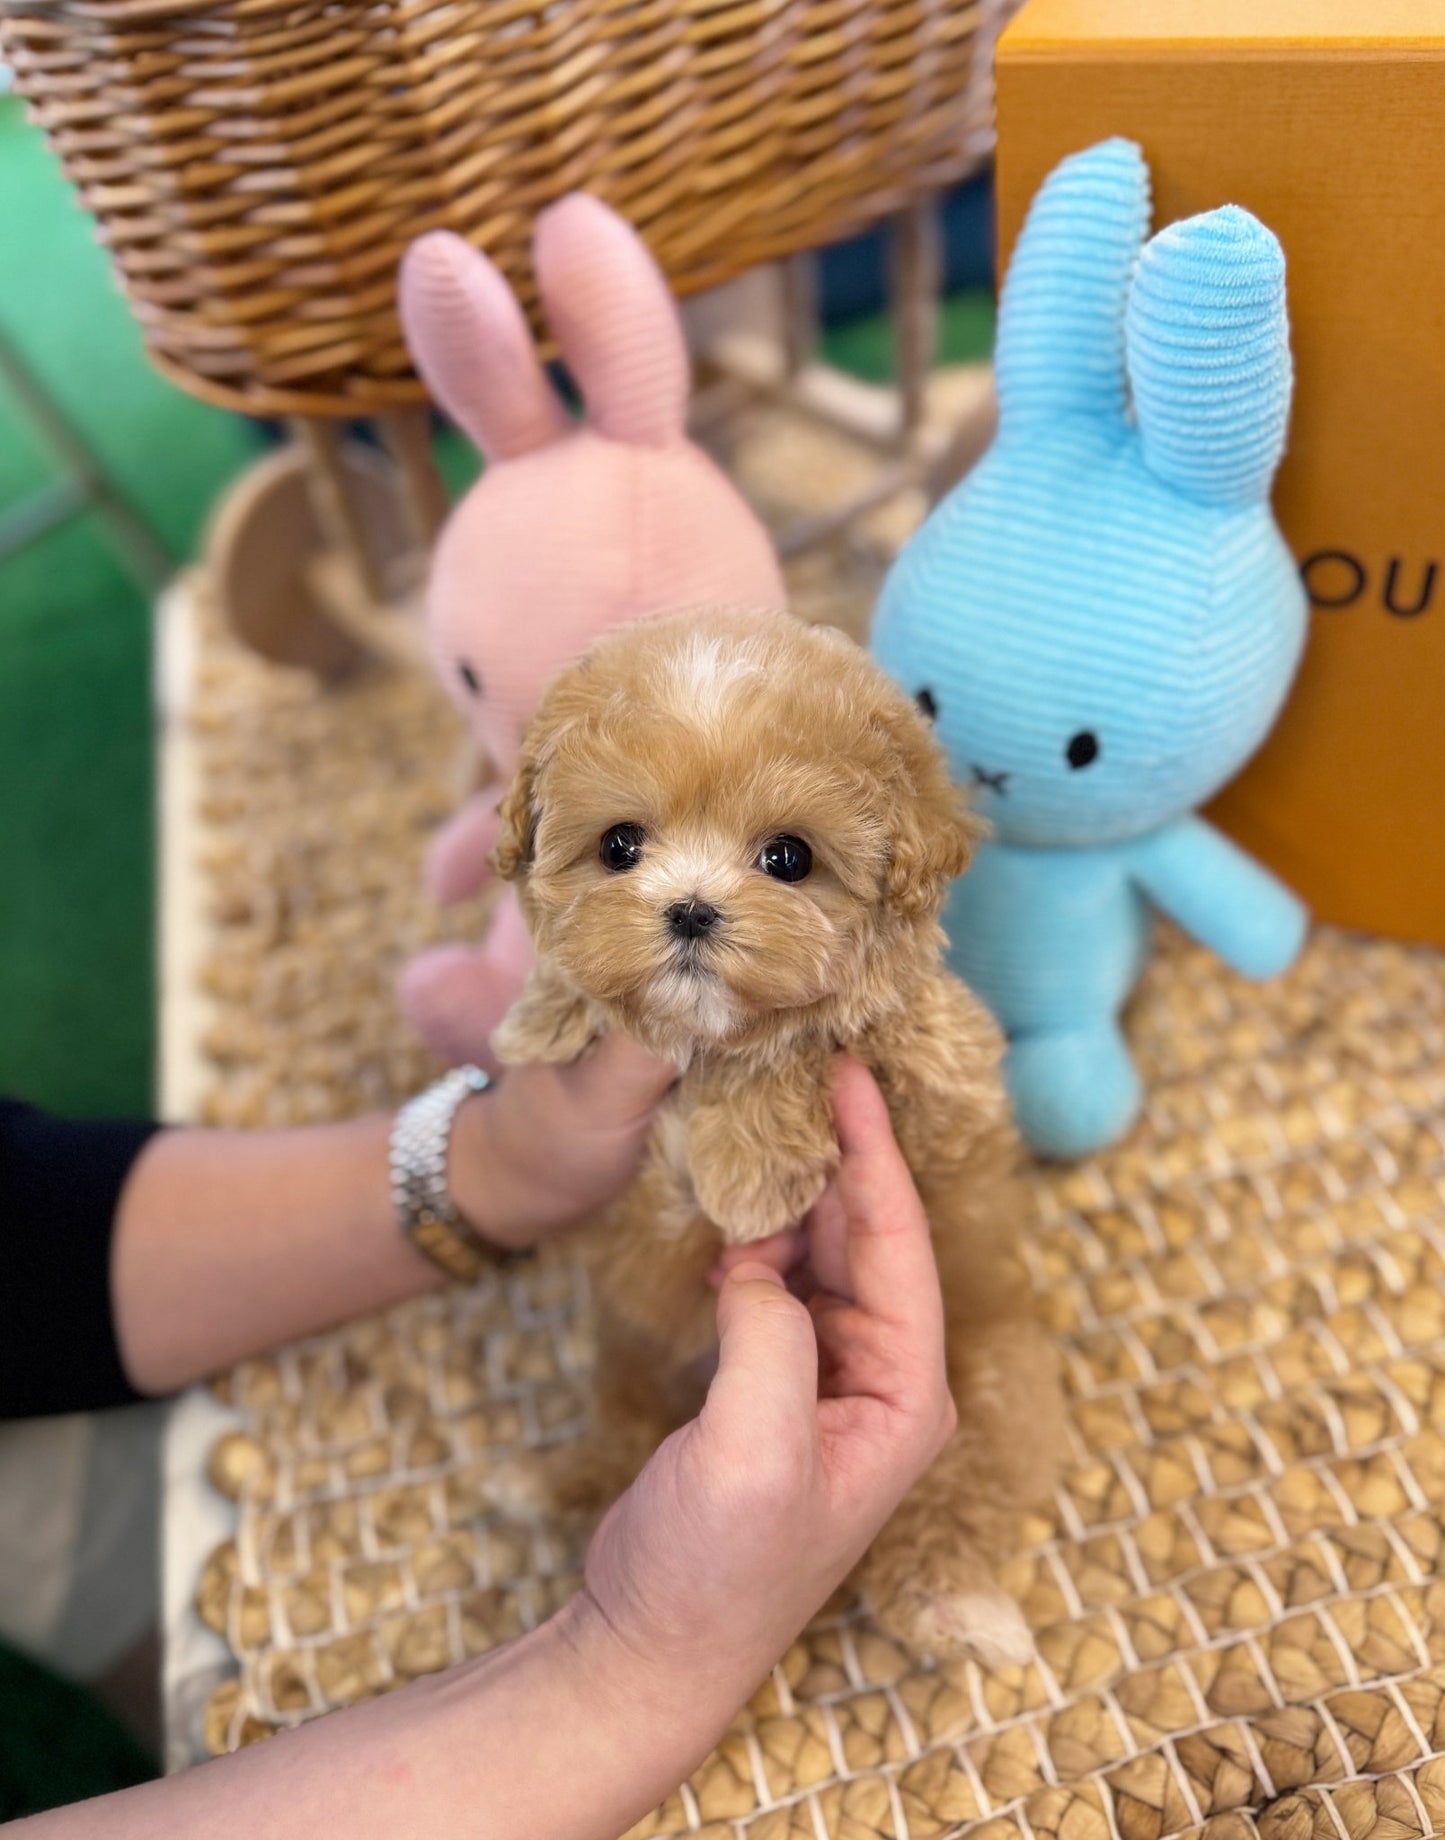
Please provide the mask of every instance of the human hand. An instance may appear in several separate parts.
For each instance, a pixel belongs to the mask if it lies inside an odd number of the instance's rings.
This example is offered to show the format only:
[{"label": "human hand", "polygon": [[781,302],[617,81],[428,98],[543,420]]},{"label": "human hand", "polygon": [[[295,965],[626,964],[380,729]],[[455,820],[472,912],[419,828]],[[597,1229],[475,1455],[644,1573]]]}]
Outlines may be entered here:
[{"label": "human hand", "polygon": [[[841,1063],[834,1097],[841,1166],[808,1220],[809,1270],[818,1288],[805,1307],[769,1265],[742,1261],[722,1283],[720,1368],[700,1417],[666,1442],[598,1529],[586,1562],[586,1588],[542,1627],[481,1657],[211,1766],[41,1818],[36,1831],[59,1840],[165,1840],[179,1832],[278,1834],[322,1828],[359,1840],[424,1830],[441,1836],[473,1831],[483,1806],[493,1840],[602,1840],[628,1829],[695,1769],[790,1640],[853,1567],[903,1494],[941,1448],[956,1419],[945,1378],[941,1302],[926,1222],[875,1084],[857,1062]],[[275,1341],[415,1292],[384,1194],[387,1121],[375,1118],[281,1134],[166,1132],[136,1167],[118,1236],[123,1341],[157,1387],[174,1385]],[[672,1071],[622,1039],[608,1039],[575,1066],[519,1066],[460,1108],[453,1134],[453,1194],[486,1231],[529,1221],[535,1239],[627,1182]]]},{"label": "human hand", "polygon": [[882,1095],[862,1065],[846,1057],[839,1062],[833,1103],[842,1163],[806,1225],[815,1289],[807,1305],[789,1293],[776,1266],[739,1254],[721,1285],[719,1368],[700,1416],[667,1440],[601,1524],[586,1558],[586,1591],[603,1623],[665,1698],[682,1673],[691,1695],[720,1697],[725,1720],[857,1562],[903,1495],[941,1450],[957,1420],[945,1373],[942,1305],[927,1219],[895,1141]]},{"label": "human hand", "polygon": [[506,1069],[488,1092],[465,1101],[458,1111],[452,1134],[448,1171],[450,1191],[463,1216],[490,1242],[515,1250],[532,1246],[603,1206],[625,1188],[640,1161],[657,1106],[677,1076],[676,1070],[620,1035],[608,1035],[572,1064],[527,1064]]},{"label": "human hand", "polygon": [[498,794],[494,787],[467,800],[438,830],[427,849],[422,880],[429,896],[441,906],[454,904],[475,895],[493,876],[489,858],[499,836]]}]

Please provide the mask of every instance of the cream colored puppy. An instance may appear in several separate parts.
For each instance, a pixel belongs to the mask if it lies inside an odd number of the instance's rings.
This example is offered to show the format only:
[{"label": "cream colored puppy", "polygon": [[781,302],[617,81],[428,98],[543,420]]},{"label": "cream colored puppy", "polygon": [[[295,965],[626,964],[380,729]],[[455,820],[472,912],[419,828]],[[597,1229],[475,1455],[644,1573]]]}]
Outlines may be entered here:
[{"label": "cream colored puppy", "polygon": [[992,1577],[1018,1511],[1049,1488],[1063,1440],[1056,1363],[1011,1256],[1025,1214],[1017,1145],[1000,1080],[1001,1036],[982,1006],[944,967],[938,916],[949,881],[967,866],[973,834],[927,722],[850,639],[785,617],[732,610],[670,616],[614,632],[554,682],[540,705],[504,806],[498,868],[517,884],[539,964],[495,1041],[505,1060],[573,1059],[600,1033],[620,1028],[685,1069],[659,1118],[641,1176],[584,1237],[601,1321],[594,1426],[583,1442],[509,1468],[497,1485],[507,1506],[599,1512],[630,1482],[659,1440],[696,1410],[715,1338],[708,1274],[723,1244],[751,1241],[797,1222],[819,1199],[838,1160],[828,1100],[832,1064],[844,1046],[875,1072],[931,1223],[946,1298],[950,1379],[960,1418],[951,1444],[874,1542],[857,1575],[878,1623],[919,1653],[1022,1660],[1032,1649],[1023,1618]]}]

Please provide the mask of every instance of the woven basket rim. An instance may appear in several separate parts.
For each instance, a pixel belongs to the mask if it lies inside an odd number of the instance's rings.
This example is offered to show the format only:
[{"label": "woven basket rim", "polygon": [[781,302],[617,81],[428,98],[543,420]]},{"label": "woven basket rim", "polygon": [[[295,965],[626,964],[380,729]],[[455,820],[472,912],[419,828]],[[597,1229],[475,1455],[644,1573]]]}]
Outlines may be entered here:
[{"label": "woven basket rim", "polygon": [[639,228],[680,299],[870,227],[977,169],[990,142],[986,15],[1018,0],[862,0],[842,26],[833,0],[797,0],[782,10],[718,8],[715,0],[673,0],[651,9],[594,0],[541,9],[504,0],[0,0],[0,39],[17,84],[100,230],[157,368],[192,395],[226,410],[259,415],[363,416],[424,401],[396,321],[393,276],[408,243],[423,229],[446,225],[485,251],[511,279],[542,338],[529,271],[530,225],[540,209],[578,188],[593,192]]},{"label": "woven basket rim", "polygon": [[90,25],[103,24],[125,25],[224,13],[240,18],[253,18],[293,11],[297,0],[0,0],[0,19],[9,16],[41,17]]}]

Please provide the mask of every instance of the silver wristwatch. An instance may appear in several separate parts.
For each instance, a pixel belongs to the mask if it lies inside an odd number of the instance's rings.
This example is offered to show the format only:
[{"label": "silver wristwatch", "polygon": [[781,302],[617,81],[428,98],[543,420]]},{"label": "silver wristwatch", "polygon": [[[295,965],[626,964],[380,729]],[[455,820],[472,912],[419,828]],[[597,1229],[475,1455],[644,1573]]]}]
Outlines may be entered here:
[{"label": "silver wristwatch", "polygon": [[454,1280],[472,1282],[497,1260],[497,1254],[489,1249],[457,1209],[447,1183],[447,1154],[455,1115],[464,1098],[489,1088],[490,1076],[474,1065],[458,1067],[401,1107],[394,1120],[390,1142],[390,1171],[393,1203],[400,1229],[417,1250]]}]

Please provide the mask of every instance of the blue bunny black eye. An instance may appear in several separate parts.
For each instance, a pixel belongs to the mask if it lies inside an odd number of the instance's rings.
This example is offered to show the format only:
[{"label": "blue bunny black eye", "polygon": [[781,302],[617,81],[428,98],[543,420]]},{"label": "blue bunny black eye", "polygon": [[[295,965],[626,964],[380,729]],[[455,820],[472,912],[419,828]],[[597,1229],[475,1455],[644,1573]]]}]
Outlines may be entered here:
[{"label": "blue bunny black eye", "polygon": [[938,711],[938,707],[936,698],[931,690],[925,687],[917,691],[915,699],[917,706],[927,720],[935,721]]},{"label": "blue bunny black eye", "polygon": [[1099,757],[1100,745],[1096,736],[1090,731],[1078,731],[1068,742],[1065,753],[1068,764],[1072,770],[1083,769],[1091,764]]}]

